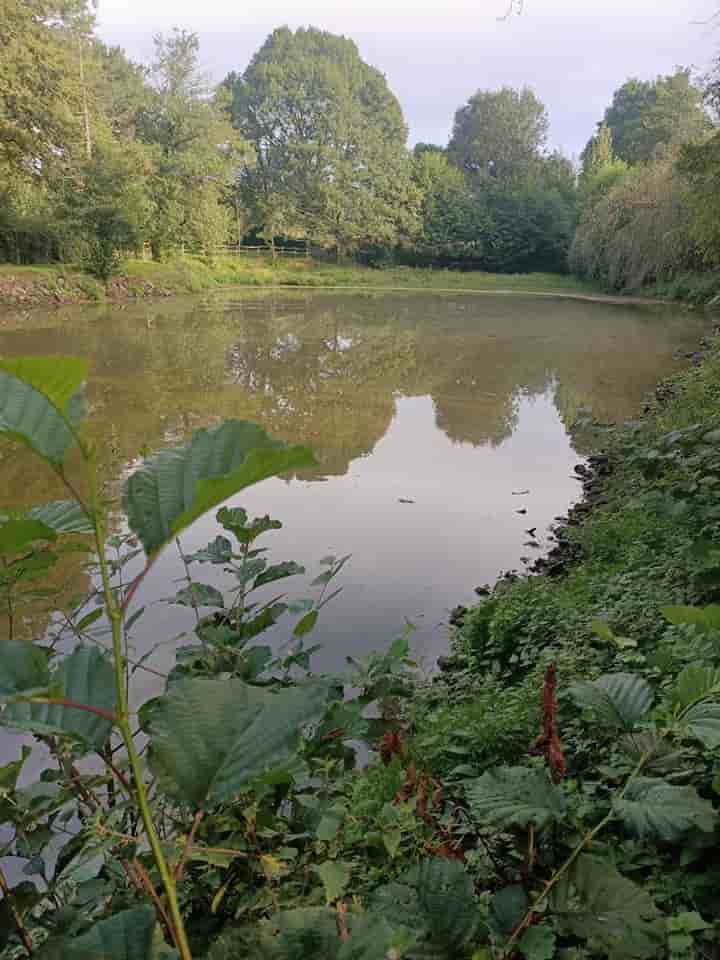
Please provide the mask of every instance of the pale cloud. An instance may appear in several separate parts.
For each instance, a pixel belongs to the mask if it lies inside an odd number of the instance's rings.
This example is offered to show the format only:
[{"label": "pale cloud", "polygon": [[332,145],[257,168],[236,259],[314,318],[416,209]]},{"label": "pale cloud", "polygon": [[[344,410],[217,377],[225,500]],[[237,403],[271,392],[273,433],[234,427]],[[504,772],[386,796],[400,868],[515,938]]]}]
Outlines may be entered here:
[{"label": "pale cloud", "polygon": [[616,87],[630,75],[650,77],[671,71],[676,65],[692,65],[703,70],[720,41],[720,34],[707,24],[718,0],[525,0],[524,15],[502,20],[509,0],[309,0],[303,3],[273,0],[250,6],[219,0],[99,0],[100,33],[106,41],[123,45],[134,59],[147,60],[152,54],[152,33],[178,25],[199,32],[203,62],[217,81],[229,70],[242,70],[267,34],[277,25],[313,25],[354,37],[364,57],[384,72],[403,106],[413,140],[447,141],[454,110],[479,87],[533,85],[550,110],[552,143],[573,154],[580,150]]}]

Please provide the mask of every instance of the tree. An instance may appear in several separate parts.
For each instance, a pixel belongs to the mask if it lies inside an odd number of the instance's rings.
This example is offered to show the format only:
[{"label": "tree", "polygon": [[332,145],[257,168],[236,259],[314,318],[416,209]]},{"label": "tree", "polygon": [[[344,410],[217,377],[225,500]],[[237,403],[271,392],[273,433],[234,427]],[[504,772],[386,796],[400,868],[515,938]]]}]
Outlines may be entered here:
[{"label": "tree", "polygon": [[[704,110],[702,91],[692,83],[690,70],[680,69],[674,74],[658,78],[654,81],[642,81],[636,78],[629,79],[614,94],[612,103],[605,111],[604,119],[598,129],[605,125],[612,136],[613,149],[617,157],[629,164],[647,162],[652,158],[659,146],[692,141],[706,134],[710,128],[710,121]],[[592,149],[594,137],[585,149],[584,158]]]},{"label": "tree", "polygon": [[627,163],[617,157],[614,150],[612,133],[608,125],[603,121],[594,137],[589,141],[582,158],[582,169],[579,181],[579,197],[581,204],[591,204],[607,194],[625,175],[629,168]]},{"label": "tree", "polygon": [[422,196],[421,227],[414,246],[414,261],[449,264],[470,263],[481,259],[492,222],[486,205],[470,184],[464,173],[449,163],[444,151],[436,148],[419,150],[416,146],[413,159],[413,178]]},{"label": "tree", "polygon": [[491,178],[508,185],[520,183],[529,176],[541,156],[546,141],[549,123],[545,108],[530,88],[516,90],[508,86],[496,91],[478,91],[467,103],[456,112],[452,134],[448,148],[448,156],[452,163],[478,180]]},{"label": "tree", "polygon": [[80,74],[80,45],[88,37],[92,22],[87,0],[2,0],[0,7],[0,136],[0,173],[12,174],[63,160],[67,152],[81,136],[79,118],[83,111],[83,92]]},{"label": "tree", "polygon": [[148,233],[153,211],[150,186],[153,167],[151,154],[141,143],[134,141],[119,142],[114,140],[108,127],[97,128],[92,157],[79,168],[76,182],[67,183],[62,210],[64,229],[81,242],[80,255],[89,271],[103,281],[108,280],[115,270],[119,252],[123,250],[138,250]]},{"label": "tree", "polygon": [[255,147],[256,165],[241,172],[242,194],[252,213],[255,228],[268,237],[275,235],[308,239],[339,254],[349,253],[370,242],[391,245],[414,228],[418,198],[412,184],[406,148],[407,131],[398,101],[390,91],[382,73],[362,61],[353,41],[312,28],[293,31],[284,26],[270,35],[241,77],[231,73],[224,84],[232,93],[232,118],[239,131]]},{"label": "tree", "polygon": [[227,119],[227,92],[223,90],[213,97],[206,79],[198,68],[199,40],[195,33],[176,30],[169,36],[155,36],[155,57],[150,73],[154,86],[138,119],[138,135],[147,144],[153,147],[157,157],[153,185],[155,210],[150,237],[154,256],[159,259],[168,248],[188,245],[209,254],[217,245],[229,240],[232,220],[232,197],[241,167],[250,160],[250,150]]}]

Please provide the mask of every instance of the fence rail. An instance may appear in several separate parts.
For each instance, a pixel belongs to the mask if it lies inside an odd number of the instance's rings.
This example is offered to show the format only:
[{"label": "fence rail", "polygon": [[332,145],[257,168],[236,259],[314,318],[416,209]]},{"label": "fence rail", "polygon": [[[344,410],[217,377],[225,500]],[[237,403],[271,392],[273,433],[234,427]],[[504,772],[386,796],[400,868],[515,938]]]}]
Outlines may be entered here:
[{"label": "fence rail", "polygon": [[[203,248],[182,244],[174,248],[174,252],[183,256],[195,256],[199,257],[218,256],[231,256],[268,257],[274,260],[281,258],[294,258],[304,260],[312,260],[310,249],[288,248],[266,245],[221,244],[210,248]],[[142,256],[143,260],[152,260],[151,244],[147,243],[143,247]]]}]

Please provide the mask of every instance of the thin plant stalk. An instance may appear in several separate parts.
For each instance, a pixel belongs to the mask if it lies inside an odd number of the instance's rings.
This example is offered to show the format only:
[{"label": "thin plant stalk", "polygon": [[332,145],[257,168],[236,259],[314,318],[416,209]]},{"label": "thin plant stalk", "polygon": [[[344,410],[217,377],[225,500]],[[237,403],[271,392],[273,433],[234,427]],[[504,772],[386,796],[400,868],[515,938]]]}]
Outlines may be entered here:
[{"label": "thin plant stalk", "polygon": [[111,623],[112,633],[112,648],[116,681],[117,705],[116,723],[125,745],[133,778],[135,797],[149,843],[167,900],[173,935],[182,960],[192,960],[191,953],[178,900],[175,881],[164,854],[153,819],[143,778],[141,761],[135,745],[130,719],[126,682],[126,664],[123,648],[123,614],[113,591],[105,552],[106,548],[104,524],[97,493],[96,466],[94,454],[86,455],[92,519],[106,611]]}]

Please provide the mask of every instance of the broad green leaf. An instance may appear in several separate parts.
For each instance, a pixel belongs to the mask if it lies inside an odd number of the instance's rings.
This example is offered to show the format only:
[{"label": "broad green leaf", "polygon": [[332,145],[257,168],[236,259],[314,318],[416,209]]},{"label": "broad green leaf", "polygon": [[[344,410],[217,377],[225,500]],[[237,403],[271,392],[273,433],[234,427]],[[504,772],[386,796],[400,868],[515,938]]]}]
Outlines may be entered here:
[{"label": "broad green leaf", "polygon": [[392,922],[392,918],[384,918],[372,913],[350,914],[348,924],[351,937],[344,941],[340,941],[340,948],[337,956],[339,960],[386,960],[390,958],[398,960],[405,955],[415,940],[415,936],[408,931],[397,929]]},{"label": "broad green leaf", "polygon": [[402,840],[402,831],[398,828],[385,828],[382,833],[382,838],[383,844],[390,858],[394,859],[399,851]]},{"label": "broad green leaf", "polygon": [[466,784],[466,792],[472,814],[480,820],[494,824],[501,828],[525,827],[531,822],[540,830],[553,821],[562,817],[565,811],[565,800],[562,792],[550,779],[545,770],[517,767],[490,770],[479,778]]},{"label": "broad green leaf", "polygon": [[109,960],[171,960],[178,956],[176,951],[168,949],[157,926],[155,912],[152,907],[144,906],[123,911],[97,923],[85,934],[72,940],[65,940],[56,945],[51,943],[38,954],[38,960]]},{"label": "broad green leaf", "polygon": [[351,865],[340,861],[327,861],[314,868],[320,877],[324,887],[327,904],[338,900],[342,896],[350,881],[351,875]]},{"label": "broad green leaf", "polygon": [[685,714],[683,720],[690,732],[708,749],[714,749],[720,747],[720,703],[704,701],[697,704],[689,709]]},{"label": "broad green leaf", "polygon": [[222,593],[214,587],[209,585],[193,582],[188,586],[178,591],[172,602],[185,606],[192,607],[206,606],[210,607],[225,608],[224,599]]},{"label": "broad green leaf", "polygon": [[16,787],[18,778],[27,759],[31,752],[31,748],[24,746],[21,749],[21,754],[19,759],[0,767],[0,798],[4,791],[12,792]]},{"label": "broad green leaf", "polygon": [[423,859],[418,870],[417,889],[418,903],[429,927],[429,940],[445,947],[449,956],[457,956],[472,938],[477,927],[477,904],[475,900],[473,882],[460,861],[441,858]]},{"label": "broad green leaf", "polygon": [[374,912],[384,915],[394,925],[402,926],[423,943],[412,956],[434,958],[464,956],[468,943],[472,940],[478,924],[478,909],[472,881],[461,863],[441,858],[424,859],[418,867],[410,871],[402,883],[391,883],[375,891],[371,903]]},{"label": "broad green leaf", "polygon": [[86,360],[77,357],[63,356],[33,356],[25,357],[7,358],[0,360],[0,372],[12,376],[29,385],[42,394],[58,409],[64,410],[87,380],[89,366]]},{"label": "broad green leaf", "polygon": [[693,625],[704,632],[720,629],[720,605],[711,605],[703,608],[679,605],[664,607],[661,611],[666,620],[674,625]]},{"label": "broad green leaf", "polygon": [[83,415],[82,387],[87,374],[87,363],[76,358],[56,357],[32,357],[0,360],[0,430],[27,446],[56,467],[62,464],[67,449],[75,443],[75,434]]},{"label": "broad green leaf", "polygon": [[720,669],[692,664],[685,667],[678,676],[674,693],[674,700],[680,707],[686,707],[712,693],[720,692]]},{"label": "broad green leaf", "polygon": [[320,841],[328,843],[335,839],[343,822],[345,815],[345,809],[335,810],[331,809],[326,811],[320,820],[316,832],[316,838]]},{"label": "broad green leaf", "polygon": [[57,534],[52,528],[38,520],[28,517],[10,517],[4,522],[0,523],[0,555],[12,555],[18,553],[33,542],[42,541],[53,541],[57,539]]},{"label": "broad green leaf", "polygon": [[592,682],[574,684],[570,689],[571,694],[579,706],[592,708],[600,720],[611,727],[629,731],[647,714],[652,705],[654,696],[652,688],[642,677],[635,674],[616,673],[604,675]]},{"label": "broad green leaf", "polygon": [[[62,698],[110,712],[114,712],[116,705],[116,691],[114,670],[109,660],[97,648],[78,646],[72,654],[64,659],[50,677],[50,684],[53,696]],[[2,714],[2,724],[42,734],[69,735],[78,738],[97,749],[105,743],[112,729],[110,720],[96,714],[73,707],[56,704],[25,702],[11,703]]]},{"label": "broad green leaf", "polygon": [[0,642],[0,698],[14,696],[24,691],[31,691],[47,687],[50,682],[50,674],[48,666],[49,651],[45,648],[25,641],[4,640]]},{"label": "broad green leaf", "polygon": [[526,960],[553,960],[555,953],[556,934],[548,924],[538,924],[530,927],[524,934],[517,945]]},{"label": "broad green leaf", "polygon": [[664,936],[664,922],[652,898],[640,887],[621,875],[612,864],[589,854],[582,854],[572,868],[571,879],[582,905],[581,910],[557,917],[563,932],[586,940],[590,952],[617,960],[641,960],[658,955]]},{"label": "broad green leaf", "polygon": [[318,620],[319,612],[316,608],[304,615],[296,624],[293,631],[294,635],[298,637],[305,636],[313,630]]},{"label": "broad green leaf", "polygon": [[222,679],[195,678],[181,680],[171,686],[165,696],[154,703],[150,721],[150,763],[165,790],[197,808],[228,800],[259,775],[280,766],[292,756],[299,744],[303,726],[318,720],[324,712],[329,692],[326,684],[312,683],[276,692],[264,688],[251,686],[238,679]]},{"label": "broad green leaf", "polygon": [[304,574],[306,568],[292,561],[286,561],[270,566],[255,579],[253,586],[255,588],[289,577]]},{"label": "broad green leaf", "polygon": [[149,555],[154,554],[165,542],[214,506],[246,487],[270,476],[315,464],[312,454],[305,447],[289,447],[272,439],[258,426],[242,421],[228,421],[217,428],[198,430],[187,445],[175,449],[162,451],[150,458],[128,480],[125,487],[124,502],[130,528],[136,533]]},{"label": "broad green leaf", "polygon": [[688,831],[696,829],[709,833],[714,830],[717,820],[717,816],[710,802],[701,798],[693,786],[676,786],[654,780],[641,780],[630,785],[624,798],[614,804],[615,810],[629,829],[641,838],[652,836],[668,842],[678,841]]},{"label": "broad green leaf", "polygon": [[490,918],[494,931],[498,937],[504,939],[508,937],[526,914],[529,904],[527,895],[523,887],[517,883],[502,888],[493,895],[490,905]]}]

